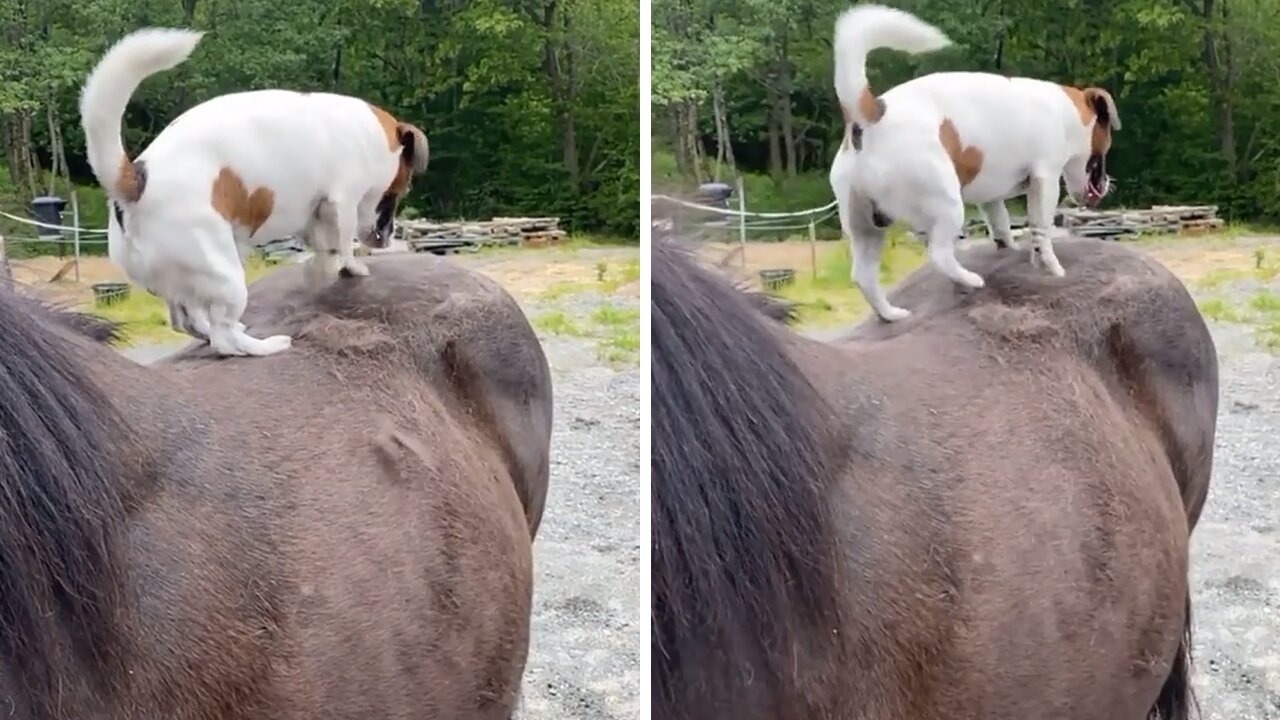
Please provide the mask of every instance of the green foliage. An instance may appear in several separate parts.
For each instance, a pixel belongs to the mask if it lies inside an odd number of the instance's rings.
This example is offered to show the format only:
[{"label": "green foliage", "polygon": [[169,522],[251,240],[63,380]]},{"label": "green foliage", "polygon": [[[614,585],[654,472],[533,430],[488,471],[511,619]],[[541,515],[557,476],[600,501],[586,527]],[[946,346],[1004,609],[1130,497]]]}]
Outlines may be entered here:
[{"label": "green foliage", "polygon": [[[1280,87],[1280,10],[1274,0],[1215,0],[1208,2],[1149,0],[1008,0],[980,3],[963,0],[880,0],[910,10],[945,30],[955,43],[948,49],[916,57],[888,51],[873,52],[868,68],[872,86],[882,91],[923,73],[944,70],[974,70],[1035,77],[1066,84],[1105,87],[1115,96],[1123,122],[1107,163],[1119,190],[1107,204],[1214,203],[1233,220],[1274,221],[1280,218]],[[836,15],[853,4],[847,0],[654,0],[653,97],[655,144],[666,156],[655,160],[655,187],[669,189],[707,179],[718,147],[712,94],[720,87],[737,168],[746,174],[752,209],[797,209],[824,205],[831,200],[825,177],[842,135],[842,120],[832,84],[831,38]],[[794,128],[794,158],[789,162],[782,130],[784,119]],[[769,176],[772,187],[752,187],[753,177]],[[688,157],[690,126],[700,158]],[[771,154],[771,135],[784,151]]]},{"label": "green foliage", "polygon": [[[481,0],[442,4],[417,0],[298,0],[294,2],[181,0],[0,0],[0,140],[12,147],[27,141],[11,137],[20,117],[30,118],[30,143],[45,168],[49,167],[52,143],[45,116],[50,99],[59,118],[73,178],[90,183],[77,107],[80,84],[102,52],[123,34],[146,25],[187,26],[208,31],[187,63],[142,83],[127,114],[126,146],[134,155],[183,110],[221,93],[271,87],[338,92],[361,97],[424,129],[431,145],[430,168],[414,185],[408,211],[437,218],[473,218],[500,215],[559,215],[570,229],[638,238],[639,146],[639,6],[632,0],[541,0],[516,3]],[[19,188],[12,198],[0,196],[0,208],[22,207],[30,193]],[[10,174],[21,174],[10,153]]]}]

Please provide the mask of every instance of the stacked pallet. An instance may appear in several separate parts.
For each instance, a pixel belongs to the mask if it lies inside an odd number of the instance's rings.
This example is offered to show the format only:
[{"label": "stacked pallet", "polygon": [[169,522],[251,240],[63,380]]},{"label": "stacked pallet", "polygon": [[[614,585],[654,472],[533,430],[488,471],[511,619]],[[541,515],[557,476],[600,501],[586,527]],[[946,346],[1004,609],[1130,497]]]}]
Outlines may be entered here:
[{"label": "stacked pallet", "polygon": [[552,217],[536,218],[513,218],[499,217],[486,221],[443,222],[424,220],[404,220],[399,222],[404,241],[415,251],[432,251],[446,246],[450,248],[508,245],[542,246],[556,244],[567,235],[559,226],[559,218]]},{"label": "stacked pallet", "polygon": [[1218,206],[1155,206],[1145,210],[1125,210],[1103,211],[1079,208],[1063,210],[1061,225],[1071,230],[1073,234],[1082,236],[1118,239],[1153,234],[1194,234],[1212,231],[1224,227],[1225,221],[1217,217]]},{"label": "stacked pallet", "polygon": [[[1117,240],[1130,239],[1153,234],[1196,234],[1210,232],[1224,227],[1225,221],[1217,216],[1218,206],[1155,206],[1148,209],[1099,210],[1083,208],[1065,208],[1057,211],[1053,225],[1068,229],[1073,235]],[[968,235],[985,235],[985,224],[979,219],[969,220],[966,229]],[[1026,228],[1026,217],[1011,217],[1011,225],[1015,230]],[[1023,233],[1014,232],[1015,237]]]}]

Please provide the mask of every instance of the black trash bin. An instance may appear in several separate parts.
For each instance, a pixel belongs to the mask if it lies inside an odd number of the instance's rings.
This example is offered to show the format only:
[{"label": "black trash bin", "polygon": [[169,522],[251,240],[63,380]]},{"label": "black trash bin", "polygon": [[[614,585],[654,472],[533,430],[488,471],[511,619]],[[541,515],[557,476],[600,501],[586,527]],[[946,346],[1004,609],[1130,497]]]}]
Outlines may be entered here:
[{"label": "black trash bin", "polygon": [[699,185],[698,190],[699,199],[701,203],[722,209],[729,209],[728,202],[734,191],[733,187],[724,183],[713,182]]},{"label": "black trash bin", "polygon": [[[65,199],[54,196],[42,196],[32,199],[31,204],[34,219],[41,223],[58,226],[63,226],[62,212],[68,203]],[[61,231],[50,227],[39,226],[36,234],[40,237],[61,237]]]}]

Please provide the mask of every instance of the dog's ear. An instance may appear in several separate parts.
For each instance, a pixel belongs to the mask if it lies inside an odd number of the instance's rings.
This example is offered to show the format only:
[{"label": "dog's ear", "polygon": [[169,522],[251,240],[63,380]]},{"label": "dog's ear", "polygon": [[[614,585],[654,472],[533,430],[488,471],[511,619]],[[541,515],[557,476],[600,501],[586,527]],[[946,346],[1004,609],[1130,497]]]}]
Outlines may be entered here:
[{"label": "dog's ear", "polygon": [[403,148],[402,153],[402,158],[412,169],[415,174],[420,174],[427,169],[429,157],[429,147],[425,133],[415,126],[408,123],[399,123],[397,127],[397,136]]},{"label": "dog's ear", "polygon": [[1087,103],[1096,113],[1100,122],[1107,124],[1113,130],[1121,130],[1121,123],[1116,106],[1112,96],[1107,90],[1096,87],[1090,87],[1084,91],[1084,96]]}]

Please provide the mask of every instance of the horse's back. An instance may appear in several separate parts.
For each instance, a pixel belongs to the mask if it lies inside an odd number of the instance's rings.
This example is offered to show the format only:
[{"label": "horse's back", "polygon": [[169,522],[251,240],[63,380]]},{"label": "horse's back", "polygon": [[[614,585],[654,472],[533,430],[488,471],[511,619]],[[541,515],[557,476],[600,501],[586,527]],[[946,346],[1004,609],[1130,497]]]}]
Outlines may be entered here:
[{"label": "horse's back", "polygon": [[[191,350],[150,371],[182,391],[183,409],[169,405],[168,445],[179,446],[189,437],[194,472],[169,464],[168,485],[194,488],[162,504],[172,512],[157,521],[178,545],[217,544],[227,566],[209,570],[204,615],[242,618],[237,627],[253,638],[233,645],[242,655],[213,663],[229,672],[266,661],[262,677],[235,679],[262,696],[253,701],[272,717],[393,717],[506,718],[515,702],[527,652],[532,589],[531,541],[546,493],[551,405],[549,374],[539,344],[513,300],[490,282],[450,264],[410,257],[393,263],[374,257],[371,277],[338,283],[316,294],[303,287],[299,271],[285,270],[254,286],[245,324],[296,335],[290,352],[267,358],[222,360]],[[226,594],[225,587],[247,579],[254,592]],[[193,615],[174,627],[213,624]],[[190,549],[170,559],[179,567]]]},{"label": "horse's back", "polygon": [[[1069,276],[1059,281],[1026,266],[1026,253],[977,250],[961,261],[985,276],[988,290],[963,294],[928,268],[899,286],[896,300],[916,310],[905,323],[866,323],[837,348],[801,344],[796,353],[848,423],[847,476],[840,489],[843,527],[861,570],[851,592],[863,607],[880,607],[883,637],[893,637],[906,660],[928,651],[935,672],[967,679],[951,708],[982,711],[987,716],[1144,717],[1159,693],[1179,643],[1187,589],[1187,545],[1208,484],[1217,402],[1216,356],[1206,328],[1183,286],[1154,262],[1124,249],[1093,242],[1063,242],[1059,252]],[[909,716],[926,718],[941,705],[929,692],[954,680],[921,676],[907,664],[897,670],[915,682],[894,685]],[[921,599],[906,617],[891,613],[908,597]],[[1037,687],[1036,693],[1009,693],[1015,687]],[[1132,685],[1112,682],[1117,675],[1135,679]]]}]

